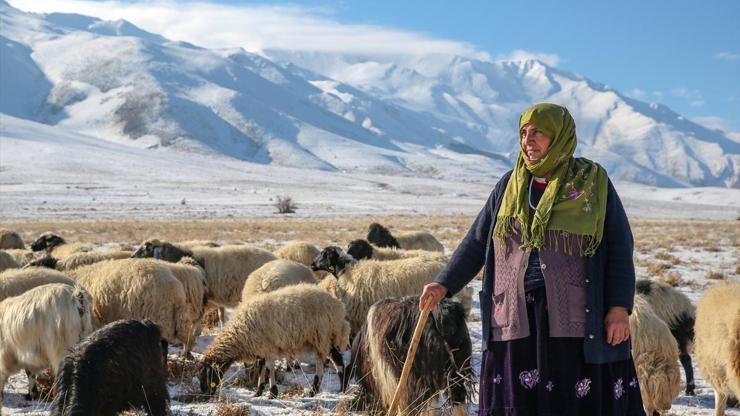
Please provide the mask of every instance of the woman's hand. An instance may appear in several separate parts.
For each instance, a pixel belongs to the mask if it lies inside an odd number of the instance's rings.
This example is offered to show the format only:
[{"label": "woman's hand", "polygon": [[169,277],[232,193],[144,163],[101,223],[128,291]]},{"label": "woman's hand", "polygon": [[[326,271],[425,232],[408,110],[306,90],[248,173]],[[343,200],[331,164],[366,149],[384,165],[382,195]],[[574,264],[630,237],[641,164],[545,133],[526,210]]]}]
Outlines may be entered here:
[{"label": "woman's hand", "polygon": [[423,310],[427,298],[431,298],[430,310],[435,308],[438,303],[444,298],[448,291],[446,287],[439,283],[434,282],[428,284],[424,286],[423,291],[420,297],[419,305],[419,309]]},{"label": "woman's hand", "polygon": [[617,345],[629,339],[630,333],[628,313],[626,308],[622,307],[610,307],[605,318],[606,338],[607,343],[613,346]]}]

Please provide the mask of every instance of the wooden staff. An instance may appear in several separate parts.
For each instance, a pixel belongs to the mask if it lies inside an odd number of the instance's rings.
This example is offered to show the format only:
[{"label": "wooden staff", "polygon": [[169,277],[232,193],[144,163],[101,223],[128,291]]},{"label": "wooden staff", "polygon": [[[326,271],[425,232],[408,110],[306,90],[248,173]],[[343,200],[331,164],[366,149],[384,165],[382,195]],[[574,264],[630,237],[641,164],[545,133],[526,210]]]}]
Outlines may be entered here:
[{"label": "wooden staff", "polygon": [[417,349],[425,324],[431,311],[432,296],[428,296],[414,331],[409,350],[407,354],[399,381],[390,406],[389,405],[388,415],[393,416],[396,414],[395,410],[399,403],[400,399],[405,391],[406,384],[410,373]]}]

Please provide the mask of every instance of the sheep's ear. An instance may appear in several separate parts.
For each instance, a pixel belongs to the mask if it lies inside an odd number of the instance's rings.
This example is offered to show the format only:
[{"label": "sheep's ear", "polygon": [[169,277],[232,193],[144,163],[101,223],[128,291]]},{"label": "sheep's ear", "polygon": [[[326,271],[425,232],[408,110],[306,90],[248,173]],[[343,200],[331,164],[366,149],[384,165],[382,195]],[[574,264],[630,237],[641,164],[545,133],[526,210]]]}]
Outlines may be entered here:
[{"label": "sheep's ear", "polygon": [[160,247],[155,247],[153,251],[153,257],[156,259],[161,260],[163,259],[162,252],[162,248]]}]

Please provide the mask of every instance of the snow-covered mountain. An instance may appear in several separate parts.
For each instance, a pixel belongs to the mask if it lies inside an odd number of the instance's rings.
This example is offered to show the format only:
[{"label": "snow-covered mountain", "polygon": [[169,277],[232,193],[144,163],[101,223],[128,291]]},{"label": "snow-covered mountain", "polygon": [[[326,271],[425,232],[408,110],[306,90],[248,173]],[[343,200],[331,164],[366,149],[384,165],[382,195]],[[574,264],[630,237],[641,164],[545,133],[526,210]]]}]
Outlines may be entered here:
[{"label": "snow-covered mountain", "polygon": [[456,56],[390,57],[362,57],[270,51],[258,56],[240,49],[211,50],[180,42],[173,42],[122,21],[108,22],[85,16],[57,13],[44,15],[21,12],[0,0],[0,113],[60,127],[103,139],[141,148],[165,148],[225,156],[247,161],[300,168],[481,180],[498,176],[510,167],[516,150],[517,113],[535,101],[553,101],[567,106],[577,119],[580,143],[578,152],[604,164],[612,178],[662,186],[739,186],[740,143],[688,120],[660,105],[639,102],[588,79],[552,68],[538,61],[485,62]]}]

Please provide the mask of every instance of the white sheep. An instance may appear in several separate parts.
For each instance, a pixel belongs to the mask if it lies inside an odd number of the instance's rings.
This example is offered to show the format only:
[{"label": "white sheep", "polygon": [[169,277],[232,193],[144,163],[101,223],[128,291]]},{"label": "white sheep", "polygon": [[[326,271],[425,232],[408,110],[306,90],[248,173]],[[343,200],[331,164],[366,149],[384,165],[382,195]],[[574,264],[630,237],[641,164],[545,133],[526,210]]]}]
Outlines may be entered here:
[{"label": "white sheep", "polygon": [[171,342],[178,340],[185,344],[192,342],[192,335],[195,325],[188,313],[187,299],[183,285],[173,274],[169,266],[159,261],[144,259],[123,259],[119,260],[109,260],[78,268],[67,272],[75,281],[89,292],[93,299],[93,316],[99,326],[121,319],[151,320],[161,327],[163,337]]},{"label": "white sheep", "polygon": [[287,260],[278,259],[266,263],[250,274],[244,286],[242,293],[242,301],[246,301],[260,294],[271,292],[283,287],[301,283],[314,284],[318,283],[311,269],[298,262]]},{"label": "white sheep", "polygon": [[112,251],[98,252],[83,252],[75,253],[59,261],[56,266],[56,269],[62,271],[70,270],[102,261],[107,260],[130,258],[134,252],[126,250],[110,250]]},{"label": "white sheep", "polygon": [[11,256],[19,265],[21,267],[27,264],[35,259],[36,255],[33,251],[25,249],[8,249],[3,251]]},{"label": "white sheep", "polygon": [[234,245],[214,248],[208,247],[197,247],[192,250],[181,249],[169,243],[154,239],[145,241],[134,254],[135,257],[152,257],[175,263],[185,256],[194,258],[204,268],[207,282],[212,302],[222,306],[234,307],[239,303],[244,285],[250,273],[269,261],[277,259],[271,252],[257,247],[245,245]]},{"label": "white sheep", "polygon": [[[348,347],[349,325],[345,319],[345,308],[341,302],[316,285],[300,284],[282,288],[253,298],[239,305],[226,325],[204,352],[200,376],[201,392],[213,394],[220,383],[224,372],[236,361],[251,362],[258,359],[266,360],[268,364],[279,358],[295,358],[304,356],[312,352],[316,354],[316,373],[310,393],[314,394],[319,391],[323,375],[323,362],[326,357],[331,358],[337,370],[343,392],[345,387],[344,366],[341,354]],[[273,396],[277,394],[276,380],[270,379],[270,392]],[[261,382],[256,393],[260,396],[265,385]]]},{"label": "white sheep", "polygon": [[174,243],[175,246],[182,248],[188,249],[192,249],[196,247],[218,247],[222,245],[212,240],[188,240],[186,241],[182,241]]},{"label": "white sheep", "polygon": [[286,260],[291,260],[310,267],[316,256],[320,253],[320,249],[314,245],[303,241],[295,241],[297,242],[292,242],[279,249],[273,251],[273,254],[279,258]]},{"label": "white sheep", "polygon": [[0,251],[0,272],[10,269],[19,268],[20,266],[16,260],[9,254],[3,251]]},{"label": "white sheep", "polygon": [[392,247],[407,250],[418,249],[423,250],[444,252],[444,247],[430,232],[421,231],[405,233],[400,233],[395,236],[385,227],[378,223],[372,223],[369,227],[367,239],[371,243],[380,247]]},{"label": "white sheep", "polygon": [[60,236],[52,232],[45,232],[30,245],[33,252],[44,250],[50,255],[58,259],[63,259],[75,253],[90,251],[93,249],[88,245],[80,243],[68,243]]},{"label": "white sheep", "polygon": [[679,394],[681,387],[680,372],[678,362],[678,346],[667,325],[656,313],[644,297],[637,295],[634,299],[634,307],[629,319],[632,348],[632,353],[639,383],[642,400],[647,414],[652,415],[656,412],[662,413],[670,408],[673,401]]},{"label": "white sheep", "polygon": [[336,297],[344,302],[347,310],[347,317],[352,329],[352,334],[356,333],[365,322],[369,308],[376,302],[387,297],[396,297],[416,295],[420,294],[427,283],[431,282],[436,275],[442,270],[446,263],[441,257],[416,257],[405,259],[385,261],[366,260],[358,261],[345,253],[340,247],[331,246],[324,249],[316,259],[312,267],[315,270],[324,270],[330,272],[337,277],[336,282],[327,278],[321,281],[320,286],[334,292]]},{"label": "white sheep", "polygon": [[46,268],[38,267],[31,267],[33,268],[13,269],[0,273],[0,301],[10,297],[17,296],[33,288],[43,285],[55,283],[59,283],[74,286],[75,282],[69,277],[58,271]]},{"label": "white sheep", "polygon": [[644,297],[650,304],[653,310],[667,325],[678,343],[679,351],[679,359],[684,369],[686,381],[686,387],[685,391],[687,395],[694,395],[695,386],[692,361],[689,352],[692,348],[694,336],[695,308],[686,295],[666,283],[647,279],[639,279],[636,283],[636,293]]},{"label": "white sheep", "polygon": [[715,416],[724,415],[727,399],[732,396],[740,399],[740,282],[729,282],[715,285],[706,291],[697,306],[695,328],[695,356],[702,375],[713,387],[715,396]]},{"label": "white sheep", "polygon": [[0,249],[24,249],[25,247],[24,242],[16,232],[10,230],[4,229],[0,229]]},{"label": "white sheep", "polygon": [[[50,367],[55,377],[59,365],[70,347],[74,345],[93,330],[93,323],[91,317],[91,300],[89,295],[79,287],[62,284],[48,284],[31,289],[18,296],[8,298],[0,302],[0,364],[0,402],[2,402],[3,390],[8,377],[21,369],[26,369],[31,375]],[[34,377],[29,377],[29,392],[33,391]]]}]

